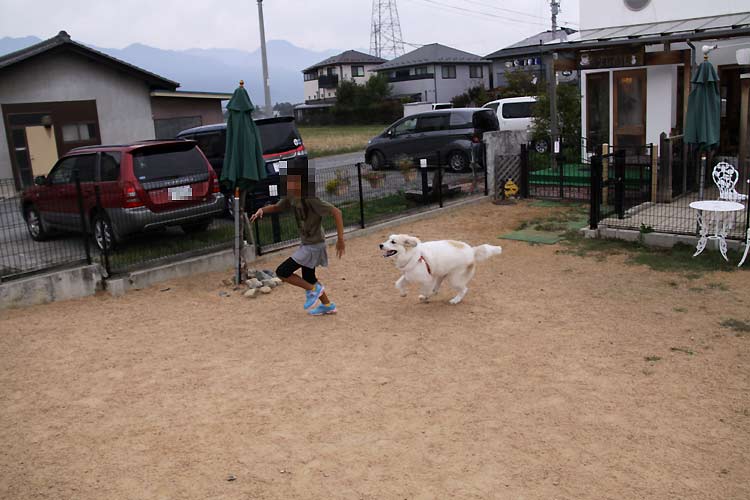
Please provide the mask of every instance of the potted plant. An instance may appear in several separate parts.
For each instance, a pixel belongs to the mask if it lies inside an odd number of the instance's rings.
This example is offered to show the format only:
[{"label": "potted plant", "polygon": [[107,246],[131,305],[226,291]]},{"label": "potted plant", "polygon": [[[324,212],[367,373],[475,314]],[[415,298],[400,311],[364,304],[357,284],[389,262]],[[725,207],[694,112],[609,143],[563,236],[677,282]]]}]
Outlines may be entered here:
[{"label": "potted plant", "polygon": [[326,192],[333,195],[341,196],[347,193],[350,183],[349,178],[342,170],[338,170],[336,173],[334,178],[327,181],[325,185]]},{"label": "potted plant", "polygon": [[384,172],[373,171],[369,171],[362,174],[362,177],[367,180],[372,188],[378,188],[384,185],[385,176]]},{"label": "potted plant", "polygon": [[403,177],[406,182],[410,182],[415,180],[417,172],[412,160],[409,158],[403,157],[398,159],[396,163]]}]

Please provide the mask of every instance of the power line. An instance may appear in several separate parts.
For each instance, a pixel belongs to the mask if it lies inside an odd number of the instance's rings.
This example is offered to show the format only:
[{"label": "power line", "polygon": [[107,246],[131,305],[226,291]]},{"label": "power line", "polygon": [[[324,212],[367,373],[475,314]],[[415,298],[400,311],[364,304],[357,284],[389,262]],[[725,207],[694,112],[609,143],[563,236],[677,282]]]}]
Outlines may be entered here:
[{"label": "power line", "polygon": [[394,58],[404,54],[404,44],[400,24],[396,0],[373,0],[370,48],[370,53],[378,57],[389,58]]},{"label": "power line", "polygon": [[431,4],[444,10],[451,9],[464,15],[468,15],[474,17],[478,14],[484,16],[502,20],[504,21],[530,25],[547,26],[547,22],[523,20],[508,17],[499,15],[493,13],[475,10],[462,7],[459,7],[434,0],[417,0],[419,1]]},{"label": "power line", "polygon": [[474,0],[463,0],[464,2],[471,3],[488,8],[494,9],[511,13],[535,18],[537,19],[546,20],[546,18],[541,16],[520,11],[499,7]]}]

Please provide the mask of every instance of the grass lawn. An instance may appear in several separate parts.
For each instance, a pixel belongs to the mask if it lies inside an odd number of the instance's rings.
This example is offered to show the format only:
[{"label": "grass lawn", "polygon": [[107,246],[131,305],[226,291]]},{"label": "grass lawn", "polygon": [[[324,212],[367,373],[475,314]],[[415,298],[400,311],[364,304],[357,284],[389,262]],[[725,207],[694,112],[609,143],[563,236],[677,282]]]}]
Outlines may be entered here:
[{"label": "grass lawn", "polygon": [[369,140],[383,131],[388,125],[354,125],[350,126],[299,126],[299,131],[306,147],[310,158],[361,151],[365,149]]}]

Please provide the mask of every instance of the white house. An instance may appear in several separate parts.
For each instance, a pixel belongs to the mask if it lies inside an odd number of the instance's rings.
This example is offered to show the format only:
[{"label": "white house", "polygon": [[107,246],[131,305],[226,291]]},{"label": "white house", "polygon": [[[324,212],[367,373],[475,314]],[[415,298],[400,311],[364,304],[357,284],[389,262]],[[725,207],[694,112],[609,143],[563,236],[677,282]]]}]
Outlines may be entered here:
[{"label": "white house", "polygon": [[450,102],[452,98],[464,93],[470,88],[482,85],[486,88],[490,88],[490,62],[477,55],[439,44],[433,43],[419,48],[374,68],[380,74],[386,74],[392,86],[392,95],[429,103]]}]

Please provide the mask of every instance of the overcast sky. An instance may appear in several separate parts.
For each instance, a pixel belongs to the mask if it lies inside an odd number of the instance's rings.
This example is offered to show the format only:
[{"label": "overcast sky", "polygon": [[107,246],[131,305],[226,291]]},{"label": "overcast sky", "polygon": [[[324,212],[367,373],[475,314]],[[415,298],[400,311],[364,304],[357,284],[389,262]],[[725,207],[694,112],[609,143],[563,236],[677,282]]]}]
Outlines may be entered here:
[{"label": "overcast sky", "polygon": [[[0,0],[0,36],[20,37],[30,35],[48,39],[64,28],[77,41],[108,48],[122,48],[134,42],[166,49],[207,48],[231,48],[255,50],[259,45],[257,3],[253,0]],[[403,38],[409,44],[424,44],[436,42],[483,55],[550,27],[549,0],[397,0]],[[359,48],[369,48],[372,0],[265,0],[263,4],[267,40],[284,39],[296,45],[315,50]],[[578,0],[562,1],[561,26],[578,27]]]}]

